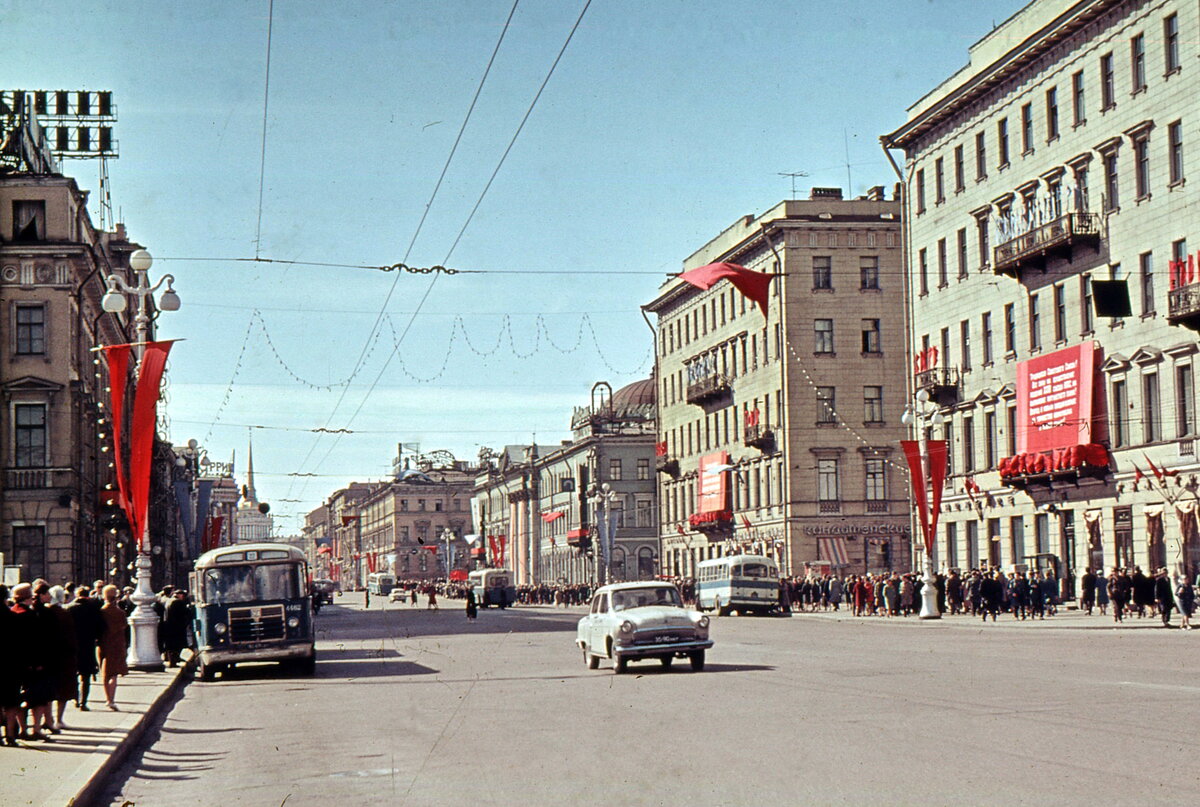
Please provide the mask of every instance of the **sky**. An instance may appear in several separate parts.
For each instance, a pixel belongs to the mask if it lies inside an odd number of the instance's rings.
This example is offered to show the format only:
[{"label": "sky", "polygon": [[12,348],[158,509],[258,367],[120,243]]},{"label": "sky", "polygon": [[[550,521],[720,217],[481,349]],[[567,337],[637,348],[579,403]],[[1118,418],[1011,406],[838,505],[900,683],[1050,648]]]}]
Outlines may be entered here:
[{"label": "sky", "polygon": [[[759,213],[814,186],[843,188],[854,195],[897,181],[877,139],[905,121],[905,109],[966,63],[968,47],[1024,5],[1024,0],[539,0],[461,0],[325,3],[295,0],[193,3],[0,0],[0,87],[114,91],[120,157],[108,165],[116,219],[154,256],[152,279],[171,272],[183,307],[158,319],[159,338],[175,338],[165,392],[168,439],[180,444],[194,438],[219,461],[236,453],[239,476],[252,439],[258,498],[271,504],[280,534],[298,533],[304,515],[349,481],[386,478],[400,442],[473,460],[484,446],[567,440],[572,408],[588,404],[592,384],[606,380],[615,389],[651,374],[652,333],[639,310],[688,256],[741,216]],[[71,160],[64,169],[92,194],[89,210],[99,224],[98,163]],[[455,275],[379,271],[395,263],[462,270]]]}]

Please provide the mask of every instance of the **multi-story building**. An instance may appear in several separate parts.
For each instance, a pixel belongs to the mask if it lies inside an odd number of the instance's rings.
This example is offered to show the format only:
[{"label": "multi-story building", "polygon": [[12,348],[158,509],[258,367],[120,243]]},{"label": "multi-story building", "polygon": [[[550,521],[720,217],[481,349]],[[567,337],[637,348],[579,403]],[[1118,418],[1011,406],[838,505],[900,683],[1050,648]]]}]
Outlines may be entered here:
[{"label": "multi-story building", "polygon": [[353,482],[347,487],[334,492],[323,505],[327,513],[332,550],[330,572],[331,579],[339,582],[349,590],[365,586],[367,573],[362,554],[362,537],[359,504],[379,483],[363,483]]},{"label": "multi-story building", "polygon": [[97,345],[131,342],[132,313],[110,314],[101,309],[105,275],[116,274],[134,283],[128,255],[140,247],[127,239],[123,224],[108,232],[94,228],[86,208],[88,194],[72,178],[62,175],[35,122],[19,108],[6,107],[0,118],[0,142],[21,147],[0,155],[0,226],[0,389],[4,393],[0,419],[0,551],[5,565],[18,566],[21,579],[45,578],[54,583],[102,578],[126,582],[122,549],[130,543],[119,527],[109,488],[113,481],[106,407],[107,370],[90,350]]},{"label": "multi-story building", "polygon": [[[1191,161],[1186,145],[1197,124],[1194,100],[1200,85],[1200,8],[1178,0],[1035,0],[969,48],[969,63],[910,108],[906,124],[883,138],[884,147],[904,150],[914,384],[928,392],[947,418],[950,468],[937,540],[940,565],[952,567],[1056,563],[1070,595],[1073,576],[1089,566],[1185,567],[1194,575],[1200,556],[1196,522],[1196,362],[1200,291],[1188,239],[1196,218],[1197,186],[1185,184]],[[1127,290],[1131,309],[1120,312],[1121,290]]]},{"label": "multi-story building", "polygon": [[784,201],[762,215],[743,217],[683,262],[685,271],[722,261],[773,274],[765,313],[724,280],[705,291],[675,278],[643,309],[657,315],[657,400],[660,533],[665,573],[692,576],[696,562],[749,548],[775,556],[786,574],[799,574],[820,562],[848,573],[907,567],[910,526],[907,490],[898,443],[905,393],[905,366],[900,203],[875,187],[865,197],[844,200],[839,189],[813,189],[809,199]]},{"label": "multi-story building", "polygon": [[594,385],[590,405],[576,408],[571,420],[572,438],[556,446],[509,446],[486,463],[477,481],[473,508],[477,514],[481,544],[475,551],[490,564],[513,569],[518,584],[557,583],[570,584],[653,578],[658,572],[659,555],[655,476],[653,465],[655,440],[654,379],[643,379],[613,392],[605,381]]}]

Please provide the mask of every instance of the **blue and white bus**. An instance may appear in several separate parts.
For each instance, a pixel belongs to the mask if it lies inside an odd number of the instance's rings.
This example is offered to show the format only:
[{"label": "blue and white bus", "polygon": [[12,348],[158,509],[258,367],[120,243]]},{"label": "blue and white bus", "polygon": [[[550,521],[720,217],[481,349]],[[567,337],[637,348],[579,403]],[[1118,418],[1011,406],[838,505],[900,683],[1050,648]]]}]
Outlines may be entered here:
[{"label": "blue and white bus", "polygon": [[714,610],[723,616],[736,610],[739,614],[752,613],[766,613],[778,605],[780,582],[778,567],[773,559],[765,556],[742,554],[698,562],[696,584],[698,608],[703,611]]},{"label": "blue and white bus", "polygon": [[512,583],[512,572],[507,569],[482,569],[470,572],[469,577],[469,585],[474,591],[478,607],[485,608],[494,605],[504,609],[516,602],[516,590]]}]

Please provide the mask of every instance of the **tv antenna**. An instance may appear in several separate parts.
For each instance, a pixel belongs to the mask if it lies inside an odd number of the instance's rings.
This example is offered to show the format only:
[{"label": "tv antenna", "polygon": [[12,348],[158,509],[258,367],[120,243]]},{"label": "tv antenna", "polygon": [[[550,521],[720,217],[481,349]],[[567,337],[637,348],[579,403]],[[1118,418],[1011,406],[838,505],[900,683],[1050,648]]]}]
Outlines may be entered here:
[{"label": "tv antenna", "polygon": [[791,196],[792,200],[796,200],[796,178],[809,176],[808,172],[801,171],[797,172],[779,172],[778,175],[782,177],[791,177]]}]

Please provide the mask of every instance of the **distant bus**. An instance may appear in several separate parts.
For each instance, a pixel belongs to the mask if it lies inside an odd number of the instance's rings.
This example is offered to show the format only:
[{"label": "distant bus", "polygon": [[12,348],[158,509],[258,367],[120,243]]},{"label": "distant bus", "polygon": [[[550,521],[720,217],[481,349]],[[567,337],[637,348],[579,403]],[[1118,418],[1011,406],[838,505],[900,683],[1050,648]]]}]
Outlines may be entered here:
[{"label": "distant bus", "polygon": [[766,613],[777,606],[780,584],[778,566],[773,559],[759,555],[733,555],[698,563],[696,583],[698,608],[703,611],[715,610],[722,616],[735,611],[739,613]]},{"label": "distant bus", "polygon": [[395,578],[393,575],[384,573],[370,573],[367,579],[367,587],[369,594],[385,596],[390,594],[391,590],[395,587]]},{"label": "distant bus", "polygon": [[475,594],[477,605],[485,608],[491,605],[495,605],[503,609],[516,602],[516,590],[512,583],[512,573],[506,569],[483,569],[470,572],[468,577],[469,583]]}]

